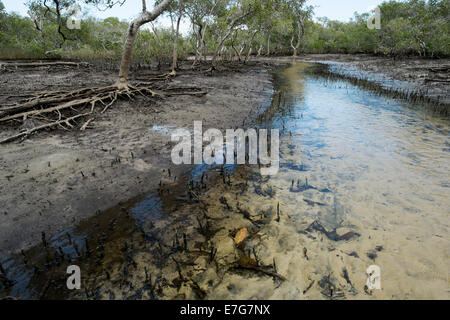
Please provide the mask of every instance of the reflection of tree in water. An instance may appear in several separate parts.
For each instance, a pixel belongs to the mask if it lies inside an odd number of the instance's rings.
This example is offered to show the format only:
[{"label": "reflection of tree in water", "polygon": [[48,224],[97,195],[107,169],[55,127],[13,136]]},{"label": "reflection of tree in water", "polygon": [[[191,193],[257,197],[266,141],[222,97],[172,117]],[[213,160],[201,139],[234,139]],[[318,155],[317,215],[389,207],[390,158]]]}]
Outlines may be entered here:
[{"label": "reflection of tree in water", "polygon": [[265,112],[258,117],[257,122],[261,123],[265,122],[265,126],[269,125],[277,127],[283,127],[282,123],[275,124],[278,120],[291,113],[293,107],[299,104],[304,98],[304,86],[303,75],[305,69],[312,65],[308,63],[303,63],[295,62],[288,68],[284,68],[284,70],[273,73],[274,93],[272,97],[271,105],[265,110]]}]

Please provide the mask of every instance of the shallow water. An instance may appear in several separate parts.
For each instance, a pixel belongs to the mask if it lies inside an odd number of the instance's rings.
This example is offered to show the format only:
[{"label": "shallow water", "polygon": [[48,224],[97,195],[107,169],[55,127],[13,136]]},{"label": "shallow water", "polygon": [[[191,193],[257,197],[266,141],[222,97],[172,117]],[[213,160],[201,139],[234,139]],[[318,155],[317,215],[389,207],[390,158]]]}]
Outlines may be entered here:
[{"label": "shallow water", "polygon": [[[362,236],[343,244],[332,244],[342,250],[356,251],[367,267],[373,263],[381,268],[382,290],[372,293],[381,298],[449,298],[449,273],[450,155],[450,127],[447,119],[431,116],[416,106],[359,89],[345,81],[328,81],[304,72],[310,65],[298,63],[283,71],[279,77],[280,89],[283,95],[281,108],[287,111],[275,116],[275,123],[284,128],[284,135],[281,142],[281,173],[269,179],[271,186],[277,190],[277,199],[294,220],[293,224],[309,219],[318,221],[328,230],[343,228],[355,231]],[[298,179],[302,187],[306,184],[311,187],[296,193]],[[372,251],[377,252],[377,258],[371,259],[366,255]],[[324,264],[329,258],[329,252],[322,256]],[[353,270],[364,275],[365,269]]]},{"label": "shallow water", "polygon": [[[313,72],[317,65],[296,63],[274,74],[274,93],[271,105],[255,125],[281,129],[280,170],[276,176],[261,177],[257,166],[218,167],[198,166],[176,181],[168,173],[157,194],[130,200],[50,239],[47,250],[40,245],[25,252],[26,264],[22,255],[1,260],[8,277],[16,283],[2,294],[25,298],[138,299],[154,298],[265,299],[448,299],[449,295],[450,131],[449,120],[430,115],[418,106],[370,92],[342,80],[324,78]],[[85,290],[70,293],[65,287],[65,268],[68,263],[82,266]],[[366,269],[372,265],[380,266],[381,273],[381,290],[365,288],[367,278]],[[248,228],[248,237],[239,245],[233,240],[236,233],[244,227]]]}]

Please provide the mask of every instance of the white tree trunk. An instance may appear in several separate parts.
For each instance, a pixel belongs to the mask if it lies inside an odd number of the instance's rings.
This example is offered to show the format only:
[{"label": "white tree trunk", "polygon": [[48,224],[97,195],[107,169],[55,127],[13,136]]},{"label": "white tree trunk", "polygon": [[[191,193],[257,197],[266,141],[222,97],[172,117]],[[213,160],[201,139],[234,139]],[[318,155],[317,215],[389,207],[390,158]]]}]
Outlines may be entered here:
[{"label": "white tree trunk", "polygon": [[[196,52],[196,58],[192,66],[193,68],[202,58],[203,55],[206,62],[206,54],[204,54],[205,43],[205,39],[206,31],[208,27],[208,23],[207,21],[202,25],[198,27],[201,27],[199,31],[200,41],[197,45]],[[216,7],[220,1],[221,0],[217,0],[219,1],[216,1],[211,9],[207,15],[210,16],[212,15]],[[198,54],[198,60],[197,57],[197,52]]]},{"label": "white tree trunk", "polygon": [[261,44],[259,48],[257,53],[257,57],[261,56],[261,53],[263,49],[263,45]]},{"label": "white tree trunk", "polygon": [[292,36],[290,43],[291,47],[293,50],[293,57],[296,57],[297,55],[297,48],[298,47],[294,46],[293,42],[294,40],[294,36]]},{"label": "white tree trunk", "polygon": [[250,45],[246,56],[245,61],[244,63],[247,64],[249,60],[249,58],[252,52],[252,46]]},{"label": "white tree trunk", "polygon": [[128,88],[128,78],[132,60],[132,55],[135,41],[136,37],[138,31],[141,26],[147,23],[155,20],[170,4],[174,0],[164,0],[162,3],[155,7],[153,11],[151,12],[146,11],[145,0],[143,0],[143,10],[139,17],[133,20],[128,28],[127,35],[124,47],[118,79],[115,85],[120,89],[124,89]]},{"label": "white tree trunk", "polygon": [[196,31],[196,25],[193,21],[192,23],[193,27],[193,32],[195,35],[195,58],[191,68],[194,68],[197,64],[198,62],[201,58],[201,54],[200,50],[201,46],[201,29],[199,25],[198,27],[198,31]]},{"label": "white tree trunk", "polygon": [[214,65],[216,61],[218,53],[219,53],[223,45],[226,40],[231,34],[233,30],[233,29],[240,20],[247,16],[250,12],[248,11],[242,14],[234,19],[230,24],[228,29],[224,36],[222,37],[214,54],[212,60],[212,64]]},{"label": "white tree trunk", "polygon": [[296,57],[297,55],[297,51],[299,48],[305,31],[304,28],[304,21],[302,15],[301,17],[301,13],[299,13],[299,19],[297,22],[298,27],[297,42],[295,46],[293,45],[294,35],[291,39],[291,46],[293,49],[293,57]]},{"label": "white tree trunk", "polygon": [[179,16],[177,20],[176,30],[175,35],[173,53],[173,58],[172,69],[172,73],[175,73],[176,68],[177,70],[178,54],[178,46],[179,32],[180,24],[182,16],[182,9],[180,8]]}]

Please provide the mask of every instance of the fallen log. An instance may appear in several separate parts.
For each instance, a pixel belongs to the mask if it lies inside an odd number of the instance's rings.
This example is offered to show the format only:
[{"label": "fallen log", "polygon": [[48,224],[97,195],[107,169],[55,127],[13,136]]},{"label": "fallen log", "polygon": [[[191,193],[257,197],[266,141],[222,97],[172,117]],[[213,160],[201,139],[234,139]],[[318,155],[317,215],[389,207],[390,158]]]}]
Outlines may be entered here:
[{"label": "fallen log", "polygon": [[434,78],[425,78],[424,81],[427,82],[435,82],[446,83],[450,83],[450,79]]},{"label": "fallen log", "polygon": [[76,67],[85,66],[85,67],[89,66],[89,63],[85,62],[71,62],[55,61],[53,62],[40,62],[20,63],[12,63],[8,62],[4,63],[0,63],[0,68],[7,67],[17,68],[20,67],[35,67],[56,66],[69,66]]}]

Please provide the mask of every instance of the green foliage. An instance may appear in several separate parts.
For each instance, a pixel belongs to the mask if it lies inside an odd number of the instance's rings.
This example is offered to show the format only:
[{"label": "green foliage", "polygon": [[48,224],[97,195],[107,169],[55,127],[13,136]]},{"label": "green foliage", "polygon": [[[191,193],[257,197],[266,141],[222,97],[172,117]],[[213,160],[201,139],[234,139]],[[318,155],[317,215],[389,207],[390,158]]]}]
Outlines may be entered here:
[{"label": "green foliage", "polygon": [[406,2],[399,2],[391,1],[383,3],[380,7],[382,14],[382,29],[379,35],[379,44],[381,52],[385,54],[394,55],[416,54],[422,56],[449,56],[450,34],[449,16],[450,14],[450,5],[448,0],[410,0]]},{"label": "green foliage", "polygon": [[320,18],[318,23],[308,21],[306,33],[302,48],[304,52],[317,53],[371,53],[388,55],[392,56],[415,55],[433,57],[450,55],[449,0],[410,0],[401,2],[392,0],[380,4],[381,16],[381,30],[371,30],[367,28],[367,19],[371,16],[367,14],[356,14],[349,24]]},{"label": "green foliage", "polygon": [[[155,60],[159,62],[170,62],[172,58],[174,37],[171,29],[158,29],[156,32],[158,36],[148,30],[141,31],[135,45],[134,57],[138,59],[143,60],[148,63],[152,60]],[[181,39],[178,44],[178,59],[184,59],[187,57],[187,42]]]},{"label": "green foliage", "polygon": [[[178,45],[178,55],[181,60],[191,54],[195,54],[200,30],[206,30],[203,50],[205,54],[212,54],[217,47],[220,37],[225,34],[232,20],[243,12],[250,12],[234,26],[234,30],[224,44],[229,53],[232,47],[236,50],[247,51],[251,48],[253,53],[292,54],[293,45],[300,39],[298,53],[373,53],[393,56],[404,55],[417,55],[431,57],[450,56],[450,0],[423,0],[387,1],[381,4],[381,30],[370,30],[367,26],[367,20],[372,13],[356,14],[351,21],[346,23],[323,18],[313,19],[313,9],[305,5],[305,0],[184,0],[182,13],[195,27],[188,37],[180,37]],[[116,18],[109,18],[102,20],[87,16],[83,17],[80,30],[70,30],[65,26],[69,14],[68,7],[73,1],[59,0],[59,16],[55,1],[28,0],[27,4],[30,11],[30,16],[23,17],[13,13],[8,13],[0,0],[0,59],[26,59],[53,58],[119,60],[122,54],[123,45],[129,24]],[[139,32],[135,45],[134,58],[143,61],[155,60],[161,62],[168,62],[172,59],[174,32],[172,28],[153,29],[146,25]],[[112,0],[84,0],[84,2],[107,7],[114,5],[118,1]],[[175,17],[179,14],[179,1],[175,1],[167,12]],[[136,14],[141,9],[138,3]]]},{"label": "green foliage", "polygon": [[[0,54],[0,59],[45,59],[60,58],[92,61],[97,60],[116,61],[121,59],[123,45],[128,27],[128,23],[112,17],[101,20],[90,17],[84,17],[81,22],[81,30],[73,30],[63,29],[67,36],[67,40],[62,43],[61,37],[58,33],[58,25],[56,19],[50,15],[43,17],[41,13],[45,12],[45,8],[37,6],[35,1],[32,6],[35,16],[42,19],[37,19],[41,30],[37,29],[33,19],[15,14],[7,14],[0,9],[0,41],[1,45]],[[172,58],[173,38],[171,30],[167,29],[158,30],[159,39],[149,28],[143,28],[139,32],[135,45],[134,58],[139,61],[149,61],[153,59],[164,62]],[[179,49],[179,55],[181,59],[187,57],[188,47],[186,40],[180,38]]]},{"label": "green foliage", "polygon": [[30,19],[26,19],[16,14],[5,15],[3,13],[1,17],[0,34],[0,54],[3,58],[10,59],[14,58],[21,59],[30,59],[40,57],[44,52],[44,48],[46,44],[41,41],[38,32],[35,31],[33,24]]}]

